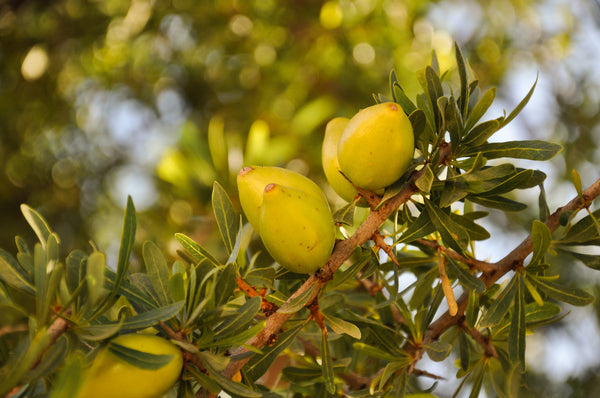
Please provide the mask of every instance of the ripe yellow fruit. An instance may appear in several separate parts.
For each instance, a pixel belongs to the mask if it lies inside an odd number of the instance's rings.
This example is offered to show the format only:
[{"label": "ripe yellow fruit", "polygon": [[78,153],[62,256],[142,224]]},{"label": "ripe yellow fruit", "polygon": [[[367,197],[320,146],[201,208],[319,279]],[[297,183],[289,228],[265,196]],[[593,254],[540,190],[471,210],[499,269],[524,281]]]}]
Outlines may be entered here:
[{"label": "ripe yellow fruit", "polygon": [[414,150],[414,138],[412,126],[408,118],[400,106],[394,103],[382,103],[363,109],[350,119],[341,135],[338,150],[338,157],[341,170],[354,184],[362,188],[374,191],[387,187],[400,178],[412,161]]},{"label": "ripe yellow fruit", "polygon": [[324,195],[318,185],[308,178],[298,173],[283,168],[273,167],[247,166],[243,168],[239,173],[237,177],[237,183],[241,205],[244,212],[248,220],[255,230],[259,231],[259,225],[260,211],[263,200],[263,196],[265,188],[268,184],[278,184],[302,190],[312,195],[325,199]]},{"label": "ripe yellow fruit", "polygon": [[338,195],[348,202],[352,201],[357,195],[357,191],[354,187],[340,172],[340,167],[338,159],[338,145],[343,131],[350,119],[347,118],[337,117],[328,122],[325,129],[325,134],[322,147],[322,165],[324,173],[329,183]]},{"label": "ripe yellow fruit", "polygon": [[80,398],[161,398],[172,387],[179,377],[183,364],[182,352],[176,345],[158,336],[132,333],[116,337],[111,342],[127,348],[151,354],[166,356],[161,358],[168,360],[167,364],[156,369],[146,369],[138,367],[124,360],[110,351],[109,347],[104,347],[95,357],[90,368],[88,369],[78,396]]},{"label": "ripe yellow fruit", "polygon": [[270,184],[265,187],[259,227],[259,233],[266,248],[273,258],[286,269],[298,273],[312,273],[324,266],[331,254],[335,243],[335,224],[326,200],[301,190],[276,184]]}]

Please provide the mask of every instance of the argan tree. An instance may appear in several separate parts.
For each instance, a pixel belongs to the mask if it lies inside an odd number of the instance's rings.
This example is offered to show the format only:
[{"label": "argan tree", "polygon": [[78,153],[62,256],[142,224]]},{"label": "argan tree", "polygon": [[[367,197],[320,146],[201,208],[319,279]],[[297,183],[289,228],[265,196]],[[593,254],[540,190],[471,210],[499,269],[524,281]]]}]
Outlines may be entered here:
[{"label": "argan tree", "polygon": [[[126,206],[117,264],[107,264],[106,255],[96,247],[73,250],[62,259],[59,237],[37,211],[24,204],[21,211],[39,240],[33,243],[16,236],[16,250],[0,250],[0,397],[75,397],[95,382],[99,396],[160,397],[166,392],[171,397],[214,397],[223,390],[233,397],[403,396],[434,397],[438,375],[420,364],[424,357],[456,367],[459,394],[515,397],[524,389],[526,334],[568,316],[561,304],[585,306],[595,299],[584,287],[566,284],[560,274],[567,267],[599,268],[599,258],[582,249],[600,245],[600,210],[590,210],[600,191],[600,179],[584,189],[576,171],[572,175],[577,194],[555,210],[547,206],[543,171],[519,168],[519,159],[547,161],[561,152],[560,144],[534,140],[500,142],[490,139],[524,109],[536,85],[513,110],[495,119],[481,121],[496,95],[496,88],[481,89],[470,77],[460,49],[456,47],[456,69],[440,72],[435,54],[430,65],[415,74],[423,92],[410,99],[391,72],[389,94],[373,96],[376,103],[392,103],[410,123],[415,152],[404,171],[385,187],[371,192],[342,174],[358,195],[333,213],[336,238],[331,255],[310,274],[273,261],[266,265],[258,257],[289,251],[303,255],[287,242],[305,232],[282,228],[283,247],[277,247],[277,233],[263,232],[263,225],[291,225],[317,202],[313,194],[299,195],[289,212],[260,210],[259,235],[247,221],[247,215],[217,182],[212,189],[212,206],[226,256],[211,252],[186,235],[175,234],[180,246],[178,259],[166,260],[161,243],[142,243],[143,270],[135,272],[128,267],[136,239],[136,212],[131,199]],[[475,249],[475,242],[494,238],[480,223],[491,211],[511,214],[528,206],[538,208],[538,218],[531,220],[527,238],[506,251],[500,261],[488,262]],[[121,336],[158,335],[168,344],[166,348],[123,342]],[[355,148],[344,156],[342,168],[369,169],[365,155]],[[511,192],[524,189],[539,190],[539,201],[525,204],[512,199]],[[276,188],[281,181],[265,182],[271,200],[285,196],[292,188]],[[368,151],[391,145],[384,134],[378,133],[365,147]],[[99,370],[119,365],[128,377],[110,380]],[[164,385],[174,365],[182,372]],[[379,160],[392,164],[397,160],[392,156]],[[410,273],[415,281],[405,286],[404,282]],[[382,125],[374,120],[370,129]]]}]

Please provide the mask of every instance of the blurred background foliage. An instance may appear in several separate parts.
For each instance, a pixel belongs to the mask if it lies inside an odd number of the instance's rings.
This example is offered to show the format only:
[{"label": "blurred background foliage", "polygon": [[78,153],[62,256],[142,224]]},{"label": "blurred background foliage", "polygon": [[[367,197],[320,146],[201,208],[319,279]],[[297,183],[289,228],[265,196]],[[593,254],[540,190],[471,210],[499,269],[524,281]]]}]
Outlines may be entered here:
[{"label": "blurred background foliage", "polygon": [[[334,204],[340,203],[326,183],[320,167],[320,148],[325,122],[336,116],[352,116],[358,109],[372,104],[372,92],[387,94],[389,72],[395,68],[399,81],[412,99],[419,88],[413,74],[428,63],[433,50],[438,54],[441,71],[452,69],[454,40],[460,45],[482,87],[497,86],[503,108],[510,110],[526,94],[539,73],[539,83],[530,104],[506,132],[498,134],[501,140],[530,137],[561,142],[566,149],[543,169],[549,176],[546,186],[551,209],[561,205],[576,194],[568,180],[573,168],[578,169],[585,185],[598,177],[600,126],[600,4],[593,0],[333,0],[324,2],[315,0],[58,0],[0,0],[0,239],[0,247],[14,252],[14,235],[29,236],[18,206],[24,202],[40,211],[62,238],[64,248],[89,248],[89,239],[110,255],[117,252],[125,197],[131,194],[139,214],[138,241],[153,239],[169,254],[175,254],[174,232],[184,232],[211,250],[219,250],[209,207],[213,180],[219,181],[235,199],[235,174],[245,164],[286,166],[309,176],[322,185]],[[545,334],[542,345],[530,344],[533,363],[547,363],[531,369],[531,392],[551,387],[561,396],[595,396],[577,393],[596,389],[599,348],[597,309],[577,314],[587,329],[563,322]],[[528,211],[494,219],[489,232],[500,232],[493,245],[484,246],[482,257],[495,258],[505,254],[506,243],[522,237],[537,212],[537,191],[523,201],[534,204]],[[577,343],[562,345],[574,359],[555,364],[543,345],[570,334]],[[579,265],[573,265],[572,279],[588,278]],[[577,344],[583,346],[584,361],[575,352]],[[502,108],[492,108],[492,116],[502,115]]]}]

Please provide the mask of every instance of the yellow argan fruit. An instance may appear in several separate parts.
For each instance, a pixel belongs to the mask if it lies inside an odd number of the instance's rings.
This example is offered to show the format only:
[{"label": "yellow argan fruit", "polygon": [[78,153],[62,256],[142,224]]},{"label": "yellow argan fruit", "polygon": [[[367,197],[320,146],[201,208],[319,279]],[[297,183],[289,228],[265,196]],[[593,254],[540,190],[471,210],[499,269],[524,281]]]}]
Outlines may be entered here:
[{"label": "yellow argan fruit", "polygon": [[301,273],[312,273],[324,266],[332,252],[335,241],[335,225],[327,201],[304,191],[276,184],[270,184],[265,187],[259,227],[259,233],[266,248],[273,258],[281,265],[292,272]]},{"label": "yellow argan fruit", "polygon": [[161,358],[169,361],[166,364],[156,369],[146,369],[138,367],[120,358],[107,347],[102,348],[93,361],[91,366],[86,372],[78,397],[83,398],[161,398],[172,387],[179,377],[183,364],[182,352],[176,345],[158,336],[132,333],[116,337],[111,342],[123,347],[146,353],[165,356]]},{"label": "yellow argan fruit", "polygon": [[362,188],[374,191],[387,187],[400,178],[412,161],[414,149],[414,139],[412,126],[408,118],[400,106],[394,103],[382,103],[365,108],[352,117],[345,127],[340,139],[338,150],[338,157],[341,170],[354,184]]},{"label": "yellow argan fruit", "polygon": [[247,166],[243,168],[239,173],[237,177],[237,183],[241,205],[248,220],[255,230],[259,231],[259,224],[260,210],[263,200],[263,196],[265,188],[268,184],[277,184],[302,190],[312,195],[325,199],[324,195],[318,185],[308,178],[296,172],[282,168],[274,167]]},{"label": "yellow argan fruit", "polygon": [[348,202],[352,201],[358,194],[354,187],[340,172],[340,167],[338,159],[338,145],[343,131],[350,119],[347,118],[337,117],[328,122],[325,129],[325,134],[322,147],[322,165],[324,173],[329,183],[338,195]]}]

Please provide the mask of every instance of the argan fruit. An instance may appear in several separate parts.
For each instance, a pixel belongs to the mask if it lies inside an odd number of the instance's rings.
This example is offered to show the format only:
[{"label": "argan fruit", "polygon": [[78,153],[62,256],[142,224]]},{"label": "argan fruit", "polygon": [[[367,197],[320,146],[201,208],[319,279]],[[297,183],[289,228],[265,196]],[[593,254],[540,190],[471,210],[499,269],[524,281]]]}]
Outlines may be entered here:
[{"label": "argan fruit", "polygon": [[322,146],[322,165],[324,173],[329,183],[337,194],[346,201],[350,202],[358,195],[357,191],[354,187],[340,172],[340,167],[338,159],[338,145],[343,131],[350,119],[341,117],[337,117],[329,121],[326,126],[324,138]]},{"label": "argan fruit", "polygon": [[301,190],[277,184],[268,184],[265,188],[259,223],[259,233],[264,245],[273,258],[281,265],[290,271],[297,273],[312,273],[324,266],[331,254],[335,243],[335,224],[328,205],[327,201]]},{"label": "argan fruit", "polygon": [[263,196],[265,188],[268,184],[277,184],[302,190],[314,196],[322,198],[326,201],[324,194],[317,184],[308,178],[296,172],[282,168],[274,167],[249,166],[243,168],[238,174],[237,179],[237,183],[241,205],[244,212],[248,220],[255,230],[259,231],[259,225],[260,211],[263,200]]},{"label": "argan fruit", "polygon": [[414,150],[414,138],[412,126],[408,118],[400,106],[395,103],[388,102],[371,106],[360,111],[352,117],[345,127],[340,138],[338,150],[338,157],[341,170],[356,186],[372,191],[376,191],[390,185],[400,178],[412,162]]},{"label": "argan fruit", "polygon": [[90,368],[86,371],[82,385],[78,395],[79,398],[161,398],[173,386],[180,376],[183,364],[182,351],[175,345],[160,336],[132,333],[119,336],[111,340],[111,344],[116,344],[123,349],[130,349],[149,354],[159,355],[166,363],[158,368],[152,367],[148,368],[140,367],[123,359],[112,351],[109,346],[102,348],[95,357]]}]

